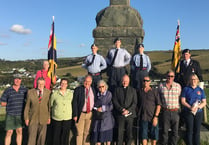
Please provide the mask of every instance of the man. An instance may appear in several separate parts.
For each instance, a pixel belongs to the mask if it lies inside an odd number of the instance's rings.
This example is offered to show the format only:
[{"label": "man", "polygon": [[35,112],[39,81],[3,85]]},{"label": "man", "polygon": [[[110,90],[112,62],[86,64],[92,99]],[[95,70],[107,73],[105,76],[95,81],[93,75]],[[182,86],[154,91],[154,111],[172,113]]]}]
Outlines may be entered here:
[{"label": "man", "polygon": [[93,80],[92,85],[93,88],[97,90],[97,82],[102,79],[101,72],[103,70],[107,67],[105,59],[101,55],[97,54],[98,48],[95,44],[92,44],[91,46],[92,54],[87,56],[86,60],[85,58],[84,64],[82,64],[82,68],[83,66],[86,70],[87,69],[89,75],[91,75]]},{"label": "man", "polygon": [[144,55],[144,45],[142,44],[140,44],[137,46],[138,50],[139,53],[138,53],[133,56],[131,67],[132,71],[131,69],[132,74],[133,86],[133,87],[137,89],[141,89],[143,84],[143,80],[145,76],[148,76],[148,74],[151,69],[151,64],[149,56],[148,57],[145,53]]},{"label": "man", "polygon": [[189,77],[190,75],[191,77],[191,74],[195,73],[198,77],[201,83],[203,80],[203,79],[200,66],[198,61],[191,59],[191,53],[189,49],[185,49],[182,51],[183,59],[180,63],[180,74],[179,83],[181,84],[182,88],[183,88],[188,85]]},{"label": "man", "polygon": [[51,85],[51,80],[47,75],[49,67],[49,62],[45,60],[44,62],[43,60],[43,69],[38,71],[37,70],[36,76],[34,82],[34,88],[38,87],[37,86],[37,79],[41,77],[44,78],[45,82],[45,88],[49,89],[50,91]]},{"label": "man", "polygon": [[[167,73],[167,78],[165,83],[160,84],[159,89],[160,95],[162,102],[162,125],[162,145],[169,145],[167,144],[173,145],[177,145],[178,137],[179,119],[179,113],[180,105],[179,103],[181,91],[181,87],[179,83],[174,82],[175,73],[171,70],[170,69]],[[168,135],[168,130],[171,129],[171,133],[170,138]],[[168,141],[169,138],[169,142]]]},{"label": "man", "polygon": [[45,88],[44,89],[45,83],[45,82],[44,78],[40,77],[37,81],[37,86],[36,90],[35,88],[29,90],[27,95],[27,99],[24,112],[24,117],[26,126],[28,126],[28,131],[29,135],[28,140],[28,145],[45,145],[45,141],[47,128],[47,124],[50,124],[50,106],[49,99],[51,91]]},{"label": "man", "polygon": [[120,48],[121,44],[121,40],[118,38],[116,38],[114,42],[116,48],[112,49],[110,49],[106,58],[106,61],[109,68],[108,74],[109,78],[108,83],[110,90],[112,93],[114,90],[114,88],[121,86],[121,81],[122,77],[126,74],[126,70],[125,66],[129,64],[131,59],[131,56],[127,50],[123,48]]},{"label": "man", "polygon": [[27,93],[27,89],[25,87],[21,86],[21,82],[22,80],[19,75],[16,75],[14,78],[14,84],[10,87],[6,89],[2,95],[1,100],[1,106],[7,107],[6,108],[6,113],[5,128],[6,132],[5,141],[5,145],[10,145],[11,143],[11,139],[13,132],[14,128],[16,131],[16,143],[17,145],[21,145],[22,143],[22,128],[24,124],[23,117],[23,113],[25,102],[26,97]]},{"label": "man", "polygon": [[150,84],[151,82],[150,77],[146,76],[144,78],[143,88],[138,90],[138,111],[139,109],[138,115],[140,122],[140,126],[142,143],[143,145],[147,145],[147,141],[150,137],[151,141],[151,143],[152,145],[156,145],[156,143],[158,139],[159,134],[158,121],[158,117],[160,112],[161,106],[161,102],[158,91],[157,89],[151,88]]},{"label": "man", "polygon": [[115,109],[116,112],[115,113],[118,126],[118,131],[117,144],[119,145],[123,145],[124,131],[124,129],[126,133],[125,135],[126,141],[126,145],[131,145],[132,139],[132,135],[133,121],[136,116],[136,114],[135,109],[136,111],[137,97],[136,90],[133,88],[129,86],[130,80],[128,75],[124,75],[122,78],[122,87],[120,87],[116,88],[114,94],[113,98],[113,102]]},{"label": "man", "polygon": [[92,77],[89,75],[85,77],[85,79],[83,85],[78,87],[74,90],[72,106],[73,106],[73,114],[72,116],[76,126],[77,130],[76,144],[79,145],[90,145],[90,137],[89,137],[92,114],[92,110],[94,105],[94,100],[96,96],[95,93],[94,89],[91,87],[92,81]]}]

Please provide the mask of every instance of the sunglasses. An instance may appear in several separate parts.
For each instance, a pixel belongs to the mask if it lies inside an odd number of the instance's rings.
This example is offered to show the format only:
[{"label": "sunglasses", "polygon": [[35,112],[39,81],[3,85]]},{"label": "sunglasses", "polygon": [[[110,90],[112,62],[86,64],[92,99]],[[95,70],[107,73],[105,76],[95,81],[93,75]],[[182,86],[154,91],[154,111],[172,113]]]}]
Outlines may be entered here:
[{"label": "sunglasses", "polygon": [[145,82],[149,82],[151,80],[142,80]]},{"label": "sunglasses", "polygon": [[166,77],[173,78],[175,76],[169,75]]},{"label": "sunglasses", "polygon": [[99,86],[99,88],[104,88],[106,86]]}]

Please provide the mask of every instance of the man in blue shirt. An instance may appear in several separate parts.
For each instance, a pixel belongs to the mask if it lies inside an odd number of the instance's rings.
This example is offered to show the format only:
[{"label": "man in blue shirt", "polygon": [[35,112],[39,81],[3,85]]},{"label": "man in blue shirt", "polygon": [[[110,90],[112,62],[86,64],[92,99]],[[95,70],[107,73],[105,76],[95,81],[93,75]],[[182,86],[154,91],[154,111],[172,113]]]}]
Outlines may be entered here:
[{"label": "man in blue shirt", "polygon": [[133,83],[133,87],[137,89],[141,89],[142,88],[143,80],[145,76],[148,76],[148,74],[151,69],[151,64],[149,56],[148,57],[145,53],[144,55],[144,45],[142,44],[140,44],[137,46],[139,53],[135,54],[132,59],[131,66],[132,77]]},{"label": "man in blue shirt", "polygon": [[121,86],[121,82],[122,78],[126,73],[126,69],[125,66],[126,66],[130,63],[131,57],[130,53],[125,49],[120,47],[121,45],[121,40],[118,38],[116,38],[114,42],[115,46],[115,48],[109,50],[108,55],[107,53],[106,61],[108,65],[109,69],[109,73],[108,74],[109,78],[108,83],[110,90],[111,91],[113,92],[114,88]]},{"label": "man in blue shirt", "polygon": [[93,80],[92,85],[93,88],[97,90],[97,82],[102,79],[101,73],[102,69],[103,71],[107,66],[105,59],[101,55],[97,54],[98,48],[95,44],[92,44],[91,46],[92,54],[88,55],[85,60],[83,64],[81,65],[86,69],[87,69],[89,75],[91,75]]},{"label": "man in blue shirt", "polygon": [[5,141],[5,145],[10,145],[11,143],[11,139],[13,132],[14,128],[16,131],[16,141],[17,145],[21,145],[22,143],[22,129],[24,122],[22,116],[23,118],[23,113],[25,102],[26,97],[27,93],[27,89],[25,87],[21,86],[21,80],[20,76],[16,75],[14,79],[14,83],[13,86],[10,87],[5,90],[1,98],[1,106],[5,106],[6,108],[6,117],[5,124],[6,122],[5,128],[6,132]]}]

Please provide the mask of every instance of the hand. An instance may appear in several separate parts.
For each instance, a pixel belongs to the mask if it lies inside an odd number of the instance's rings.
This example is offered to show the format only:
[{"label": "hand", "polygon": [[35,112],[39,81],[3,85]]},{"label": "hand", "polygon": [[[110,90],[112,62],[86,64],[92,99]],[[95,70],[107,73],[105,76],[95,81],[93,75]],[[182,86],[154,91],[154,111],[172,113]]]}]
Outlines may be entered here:
[{"label": "hand", "polygon": [[73,117],[73,119],[76,123],[77,121],[77,116]]},{"label": "hand", "polygon": [[154,117],[153,120],[152,124],[154,127],[157,126],[158,122],[158,117]]},{"label": "hand", "polygon": [[192,112],[197,112],[198,108],[198,106],[193,106],[191,109]]},{"label": "hand", "polygon": [[122,115],[126,115],[130,112],[129,111],[125,109],[122,114]]},{"label": "hand", "polygon": [[102,107],[100,107],[98,108],[97,109],[98,112],[102,112]]},{"label": "hand", "polygon": [[50,124],[51,123],[51,119],[48,119],[47,124]]},{"label": "hand", "polygon": [[27,126],[29,125],[29,120],[25,120],[26,127]]}]

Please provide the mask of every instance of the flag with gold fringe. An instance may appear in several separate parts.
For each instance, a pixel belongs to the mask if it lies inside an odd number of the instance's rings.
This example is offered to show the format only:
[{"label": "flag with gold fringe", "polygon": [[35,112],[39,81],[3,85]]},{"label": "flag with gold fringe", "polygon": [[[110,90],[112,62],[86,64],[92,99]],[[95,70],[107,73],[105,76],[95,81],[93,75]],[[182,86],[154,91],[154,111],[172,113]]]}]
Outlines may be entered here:
[{"label": "flag with gold fringe", "polygon": [[56,76],[57,60],[56,45],[56,38],[54,32],[54,15],[53,17],[53,21],[51,29],[49,41],[48,48],[48,57],[49,65],[48,74],[47,74],[50,79],[51,77],[51,83],[54,84],[56,83]]},{"label": "flag with gold fringe", "polygon": [[171,66],[171,68],[175,73],[179,73],[180,69],[179,63],[181,56],[181,48],[180,33],[180,27],[179,29],[180,25],[180,21],[178,20],[177,30],[176,33],[174,46],[173,51]]}]

